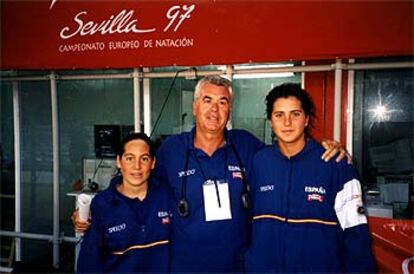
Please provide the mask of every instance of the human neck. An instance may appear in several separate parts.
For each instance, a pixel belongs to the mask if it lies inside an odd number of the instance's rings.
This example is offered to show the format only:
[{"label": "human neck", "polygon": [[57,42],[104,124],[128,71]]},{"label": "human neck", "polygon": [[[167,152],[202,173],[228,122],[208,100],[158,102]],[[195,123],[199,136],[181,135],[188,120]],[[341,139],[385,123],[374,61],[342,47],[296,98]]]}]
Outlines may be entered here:
[{"label": "human neck", "polygon": [[123,182],[123,183],[118,185],[117,188],[118,191],[125,196],[133,199],[137,198],[141,201],[144,200],[147,194],[148,186],[147,182],[143,184],[138,186],[133,186],[126,184],[128,183]]},{"label": "human neck", "polygon": [[196,133],[194,139],[194,147],[200,149],[210,156],[212,156],[214,152],[225,144],[225,137],[223,132],[215,134],[209,133],[200,133],[200,132],[196,130]]},{"label": "human neck", "polygon": [[305,138],[293,143],[288,143],[280,141],[278,141],[278,145],[282,154],[285,156],[290,159],[292,157],[296,155],[302,151],[305,146],[306,143],[306,139]]}]

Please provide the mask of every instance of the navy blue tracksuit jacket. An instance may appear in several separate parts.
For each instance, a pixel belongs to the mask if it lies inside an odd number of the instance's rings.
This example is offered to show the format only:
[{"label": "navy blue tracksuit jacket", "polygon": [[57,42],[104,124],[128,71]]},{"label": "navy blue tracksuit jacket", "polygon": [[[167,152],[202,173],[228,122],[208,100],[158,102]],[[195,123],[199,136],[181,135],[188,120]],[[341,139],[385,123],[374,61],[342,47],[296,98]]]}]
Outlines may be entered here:
[{"label": "navy blue tracksuit jacket", "polygon": [[330,272],[340,273],[351,272],[375,272],[375,267],[370,245],[370,240],[366,217],[362,211],[361,187],[353,167],[347,164],[345,159],[338,164],[333,160],[326,162],[320,159],[324,149],[311,138],[307,143],[302,151],[289,159],[282,154],[277,145],[270,146],[258,152],[254,157],[250,180],[252,186],[253,206],[252,244],[246,256],[246,268],[248,272],[267,272],[271,273],[284,272],[298,272],[302,273],[313,272],[325,273]]},{"label": "navy blue tracksuit jacket", "polygon": [[[194,134],[196,129],[192,131],[169,137],[162,145],[157,152],[157,164],[155,171],[160,178],[167,179],[172,190],[173,210],[171,242],[171,271],[180,273],[191,272],[242,272],[244,265],[244,256],[248,243],[248,237],[250,233],[248,225],[248,213],[242,204],[241,197],[243,185],[241,170],[241,166],[248,170],[253,156],[264,144],[247,131],[241,130],[230,130],[225,132],[226,144],[215,152],[211,157],[193,145]],[[206,221],[205,204],[203,193],[203,184],[209,179],[213,178],[227,182],[229,189],[229,195],[231,211],[231,219]],[[185,217],[180,216],[177,210],[177,203],[184,195],[189,205],[189,214]],[[237,159],[236,152],[240,157],[242,164]]]},{"label": "navy blue tracksuit jacket", "polygon": [[126,197],[117,191],[116,185],[122,182],[122,177],[118,176],[113,179],[109,187],[94,197],[91,206],[92,224],[84,236],[79,255],[77,269],[78,273],[137,273],[168,272],[170,216],[168,188],[163,184],[150,178],[149,185],[146,198],[142,201]]}]

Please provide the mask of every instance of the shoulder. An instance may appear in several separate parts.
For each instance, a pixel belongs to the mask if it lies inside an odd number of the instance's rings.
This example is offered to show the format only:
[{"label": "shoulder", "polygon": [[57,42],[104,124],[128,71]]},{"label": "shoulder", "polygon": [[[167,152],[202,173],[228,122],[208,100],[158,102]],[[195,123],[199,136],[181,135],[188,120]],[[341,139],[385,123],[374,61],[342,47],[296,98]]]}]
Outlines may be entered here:
[{"label": "shoulder", "polygon": [[342,180],[347,180],[358,177],[355,169],[352,164],[348,164],[346,156],[339,162],[336,161],[337,154],[333,157],[327,162],[326,162],[319,157],[325,152],[325,148],[320,144],[313,140],[314,144],[312,146],[310,150],[312,152],[312,156],[314,160],[312,163],[315,165],[319,163],[324,168],[328,168],[333,175],[337,178],[342,178]]},{"label": "shoulder", "polygon": [[111,185],[101,192],[97,193],[93,198],[91,204],[91,209],[94,210],[106,209],[106,208],[110,207],[110,201],[113,197],[114,193],[114,186]]},{"label": "shoulder", "polygon": [[242,129],[233,129],[228,131],[231,137],[237,140],[258,141],[260,142],[260,140],[253,135],[253,134],[246,130]]},{"label": "shoulder", "polygon": [[91,204],[91,208],[96,210],[97,209],[105,207],[105,206],[107,202],[106,194],[104,193],[108,190],[105,190],[95,195],[92,200]]},{"label": "shoulder", "polygon": [[151,189],[152,189],[156,192],[162,195],[168,195],[169,189],[169,187],[167,181],[162,178],[153,176],[150,176],[149,180],[149,184],[151,184]]},{"label": "shoulder", "polygon": [[256,151],[264,147],[264,143],[248,131],[241,129],[234,129],[228,131],[228,135],[232,142],[238,147],[251,147],[255,149]]},{"label": "shoulder", "polygon": [[161,155],[164,153],[177,149],[177,147],[185,147],[189,145],[188,143],[188,139],[192,139],[190,137],[191,132],[184,132],[182,133],[170,136],[165,139],[160,146],[157,151],[157,156]]},{"label": "shoulder", "polygon": [[[324,153],[326,149],[317,141],[313,139],[310,139],[308,143],[308,147],[310,152],[316,157],[320,157]],[[331,165],[336,168],[348,168],[353,166],[347,163],[347,159],[345,156],[340,162],[336,162],[336,159],[337,155],[336,155],[330,159],[327,163],[330,165]]]},{"label": "shoulder", "polygon": [[264,146],[256,152],[255,157],[254,155],[255,160],[256,158],[260,158],[267,157],[268,155],[272,153],[272,149],[273,145],[266,145]]},{"label": "shoulder", "polygon": [[283,156],[278,154],[277,150],[274,147],[274,145],[266,145],[255,153],[252,159],[252,162],[255,169],[260,168],[260,169],[264,168],[268,168],[267,164],[273,165],[274,161],[277,160],[282,160]]}]

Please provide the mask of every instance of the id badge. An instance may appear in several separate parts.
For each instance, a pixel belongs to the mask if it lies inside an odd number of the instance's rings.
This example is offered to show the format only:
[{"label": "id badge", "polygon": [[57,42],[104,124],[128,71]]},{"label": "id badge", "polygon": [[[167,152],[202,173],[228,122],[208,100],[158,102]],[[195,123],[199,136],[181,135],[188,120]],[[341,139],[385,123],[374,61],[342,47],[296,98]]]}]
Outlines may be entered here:
[{"label": "id badge", "polygon": [[229,190],[229,186],[227,181],[221,180],[208,180],[204,182],[203,186],[204,206],[206,221],[213,221],[231,219],[232,217],[230,203]]}]

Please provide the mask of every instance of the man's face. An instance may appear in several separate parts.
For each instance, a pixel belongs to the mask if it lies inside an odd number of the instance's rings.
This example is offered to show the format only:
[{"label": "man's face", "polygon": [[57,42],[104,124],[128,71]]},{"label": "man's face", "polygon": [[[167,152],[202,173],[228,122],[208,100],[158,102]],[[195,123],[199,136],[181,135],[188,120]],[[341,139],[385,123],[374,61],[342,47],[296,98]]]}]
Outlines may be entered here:
[{"label": "man's face", "polygon": [[231,109],[231,98],[230,94],[229,89],[223,86],[219,86],[207,83],[201,86],[200,95],[197,99],[193,104],[193,114],[195,118],[196,122],[196,128],[201,132],[205,132],[214,133],[223,132],[228,120]]}]

